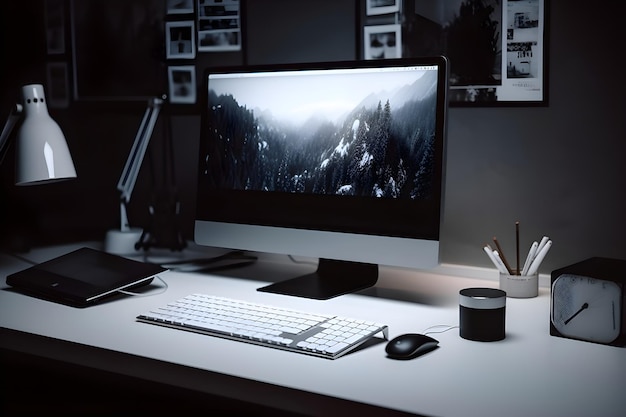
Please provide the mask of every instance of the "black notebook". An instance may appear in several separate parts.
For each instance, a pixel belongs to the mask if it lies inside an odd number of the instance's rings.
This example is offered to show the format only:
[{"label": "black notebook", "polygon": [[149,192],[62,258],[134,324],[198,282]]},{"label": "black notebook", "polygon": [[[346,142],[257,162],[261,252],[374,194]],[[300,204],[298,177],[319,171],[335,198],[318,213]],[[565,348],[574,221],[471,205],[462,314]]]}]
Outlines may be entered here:
[{"label": "black notebook", "polygon": [[49,300],[78,307],[84,307],[95,303],[103,298],[114,294],[121,290],[126,290],[149,284],[154,276],[167,270],[158,265],[141,262],[89,248],[82,248],[77,250],[10,275],[6,279],[7,284],[23,292]]}]

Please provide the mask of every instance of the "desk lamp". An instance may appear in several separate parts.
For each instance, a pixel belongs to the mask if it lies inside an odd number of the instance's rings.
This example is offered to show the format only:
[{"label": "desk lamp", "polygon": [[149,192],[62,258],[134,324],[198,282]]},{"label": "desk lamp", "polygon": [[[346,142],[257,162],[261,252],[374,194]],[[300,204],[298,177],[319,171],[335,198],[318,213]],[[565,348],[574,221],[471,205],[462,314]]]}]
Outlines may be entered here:
[{"label": "desk lamp", "polygon": [[31,185],[73,178],[77,176],[73,162],[63,133],[58,125],[49,115],[46,103],[43,86],[39,84],[30,84],[22,87],[23,104],[16,105],[4,126],[0,138],[0,164],[8,145],[11,132],[23,113],[25,117],[17,136],[16,161],[16,185]]},{"label": "desk lamp", "polygon": [[126,209],[131,197],[151,136],[165,98],[165,96],[162,98],[153,98],[148,101],[148,104],[126,163],[119,180],[117,188],[120,193],[120,226],[119,230],[109,230],[106,235],[105,240],[105,251],[116,254],[125,255],[137,253],[138,247],[138,243],[141,239],[143,233],[142,229],[130,226]]}]

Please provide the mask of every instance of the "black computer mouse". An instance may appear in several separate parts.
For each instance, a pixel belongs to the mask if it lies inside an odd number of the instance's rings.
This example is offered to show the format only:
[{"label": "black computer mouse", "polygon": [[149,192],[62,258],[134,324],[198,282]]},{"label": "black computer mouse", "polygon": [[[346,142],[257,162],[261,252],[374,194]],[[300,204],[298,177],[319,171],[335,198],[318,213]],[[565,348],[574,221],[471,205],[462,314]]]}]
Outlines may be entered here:
[{"label": "black computer mouse", "polygon": [[436,348],[439,342],[437,340],[426,335],[411,333],[398,336],[388,342],[385,349],[389,358],[396,359],[411,359]]}]

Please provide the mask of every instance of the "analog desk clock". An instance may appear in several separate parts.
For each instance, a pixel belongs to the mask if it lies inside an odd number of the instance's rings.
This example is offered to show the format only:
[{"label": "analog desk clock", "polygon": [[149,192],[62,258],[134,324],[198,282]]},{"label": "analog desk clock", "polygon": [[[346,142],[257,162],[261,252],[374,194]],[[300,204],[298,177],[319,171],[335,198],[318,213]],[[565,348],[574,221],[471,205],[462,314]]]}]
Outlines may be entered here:
[{"label": "analog desk clock", "polygon": [[625,308],[626,266],[626,261],[622,260],[596,257],[553,271],[551,277],[550,334],[556,336],[604,344],[616,346],[626,346],[626,312]]}]

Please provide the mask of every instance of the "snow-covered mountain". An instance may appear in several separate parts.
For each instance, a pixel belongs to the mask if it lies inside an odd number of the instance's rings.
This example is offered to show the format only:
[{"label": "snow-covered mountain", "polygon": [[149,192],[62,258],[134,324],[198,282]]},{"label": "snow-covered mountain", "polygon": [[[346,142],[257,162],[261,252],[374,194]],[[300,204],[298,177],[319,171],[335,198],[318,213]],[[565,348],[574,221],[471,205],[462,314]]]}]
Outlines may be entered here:
[{"label": "snow-covered mountain", "polygon": [[[429,193],[429,174],[432,170],[432,144],[435,126],[436,74],[427,71],[421,78],[412,83],[391,91],[382,91],[368,95],[341,122],[335,123],[314,115],[301,125],[297,127],[275,120],[269,112],[258,113],[239,106],[218,127],[222,143],[217,143],[215,153],[221,160],[215,181],[229,187],[259,190],[399,198],[418,198]],[[255,120],[245,129],[241,128],[239,120]],[[227,99],[236,106],[236,100],[231,96],[219,96]]]}]

